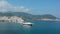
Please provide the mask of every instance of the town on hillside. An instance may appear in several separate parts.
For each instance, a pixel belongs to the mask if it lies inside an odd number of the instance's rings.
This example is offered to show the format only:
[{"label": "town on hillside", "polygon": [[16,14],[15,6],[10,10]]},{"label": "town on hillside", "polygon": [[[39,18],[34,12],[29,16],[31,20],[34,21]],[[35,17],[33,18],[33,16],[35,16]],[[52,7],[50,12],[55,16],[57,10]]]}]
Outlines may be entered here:
[{"label": "town on hillside", "polygon": [[7,16],[0,16],[0,22],[16,22],[21,23],[25,21],[21,18],[23,17],[13,16],[9,17]]}]

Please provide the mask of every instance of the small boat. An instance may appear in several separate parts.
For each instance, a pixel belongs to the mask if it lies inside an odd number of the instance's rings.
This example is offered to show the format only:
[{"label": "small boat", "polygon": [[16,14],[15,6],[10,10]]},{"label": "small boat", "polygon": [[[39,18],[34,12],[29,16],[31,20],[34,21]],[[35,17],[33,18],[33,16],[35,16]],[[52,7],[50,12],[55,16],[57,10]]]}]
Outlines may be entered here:
[{"label": "small boat", "polygon": [[23,24],[23,25],[27,25],[32,26],[33,24],[34,23],[26,22],[24,23]]}]

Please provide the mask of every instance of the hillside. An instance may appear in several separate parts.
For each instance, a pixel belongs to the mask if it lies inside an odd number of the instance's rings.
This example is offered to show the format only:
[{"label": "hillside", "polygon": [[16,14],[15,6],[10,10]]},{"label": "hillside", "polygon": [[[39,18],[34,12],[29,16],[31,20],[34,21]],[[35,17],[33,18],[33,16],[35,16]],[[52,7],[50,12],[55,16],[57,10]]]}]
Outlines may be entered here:
[{"label": "hillside", "polygon": [[16,16],[21,17],[26,20],[27,19],[31,19],[35,20],[42,19],[56,19],[56,17],[52,15],[48,14],[42,15],[34,15],[22,12],[6,12],[4,13],[0,12],[0,16]]}]

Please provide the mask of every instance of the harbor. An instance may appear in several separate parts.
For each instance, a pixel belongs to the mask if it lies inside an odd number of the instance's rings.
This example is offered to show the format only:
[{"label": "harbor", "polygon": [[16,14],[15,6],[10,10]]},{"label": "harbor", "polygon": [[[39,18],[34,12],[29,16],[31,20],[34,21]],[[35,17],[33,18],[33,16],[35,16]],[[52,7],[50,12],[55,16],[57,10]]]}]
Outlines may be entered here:
[{"label": "harbor", "polygon": [[0,16],[0,22],[11,22],[20,23],[24,25],[27,25],[32,26],[32,23],[28,22],[26,22],[21,18],[23,17],[13,16],[9,17],[5,16]]}]

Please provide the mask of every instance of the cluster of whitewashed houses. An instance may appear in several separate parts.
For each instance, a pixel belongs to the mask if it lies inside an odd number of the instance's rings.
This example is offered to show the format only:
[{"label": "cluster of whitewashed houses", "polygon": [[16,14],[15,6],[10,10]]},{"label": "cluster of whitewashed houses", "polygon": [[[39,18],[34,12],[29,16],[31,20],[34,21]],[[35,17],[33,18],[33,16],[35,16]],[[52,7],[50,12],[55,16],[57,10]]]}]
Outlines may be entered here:
[{"label": "cluster of whitewashed houses", "polygon": [[13,16],[9,17],[7,16],[0,16],[0,22],[16,22],[21,23],[25,21],[21,18],[23,17]]}]

